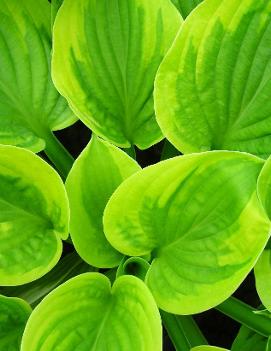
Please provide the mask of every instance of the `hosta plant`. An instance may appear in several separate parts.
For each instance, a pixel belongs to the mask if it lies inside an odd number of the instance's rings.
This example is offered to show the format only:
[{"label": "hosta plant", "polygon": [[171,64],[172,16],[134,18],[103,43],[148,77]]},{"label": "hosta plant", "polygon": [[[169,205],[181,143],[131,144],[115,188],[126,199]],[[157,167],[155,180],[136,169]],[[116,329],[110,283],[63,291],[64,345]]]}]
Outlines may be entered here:
[{"label": "hosta plant", "polygon": [[[1,0],[0,5],[0,301],[0,351],[223,351],[271,351],[271,251],[270,246],[271,206],[271,4],[265,0],[53,0]],[[233,319],[240,326],[224,340],[217,335],[216,324],[222,313],[230,326]],[[212,308],[221,314],[213,315]],[[53,133],[67,127],[67,131]]]}]

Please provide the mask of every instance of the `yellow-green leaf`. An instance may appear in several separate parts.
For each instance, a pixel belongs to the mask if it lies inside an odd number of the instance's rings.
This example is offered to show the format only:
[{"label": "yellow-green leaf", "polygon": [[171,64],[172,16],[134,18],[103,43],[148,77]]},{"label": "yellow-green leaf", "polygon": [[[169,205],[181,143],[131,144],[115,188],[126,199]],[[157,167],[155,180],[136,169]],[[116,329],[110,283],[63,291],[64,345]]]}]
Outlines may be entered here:
[{"label": "yellow-green leaf", "polygon": [[160,67],[156,78],[155,101],[157,120],[164,134],[174,146],[184,153],[221,149],[245,151],[266,158],[270,155],[271,151],[271,44],[271,2],[264,0],[204,0],[191,14],[187,19]]},{"label": "yellow-green leaf", "polygon": [[43,150],[46,146],[46,136],[53,130],[58,130],[70,125],[76,120],[64,98],[59,95],[52,82],[51,71],[51,6],[48,0],[2,0],[0,8],[0,121],[0,143],[24,147],[36,152]]},{"label": "yellow-green leaf", "polygon": [[18,298],[11,298],[0,295],[0,351],[20,351],[21,340],[25,326],[31,312],[30,306],[23,300]]},{"label": "yellow-green leaf", "polygon": [[90,142],[75,162],[68,176],[66,183],[66,187],[70,203],[71,213],[70,230],[72,240],[78,253],[85,261],[94,266],[102,268],[108,268],[116,266],[120,263],[123,255],[117,251],[109,244],[104,235],[102,220],[104,209],[110,197],[117,187],[121,184],[123,180],[141,169],[137,163],[123,151],[113,145],[94,136]]},{"label": "yellow-green leaf", "polygon": [[117,351],[126,351],[130,350],[143,351],[162,351],[162,332],[160,316],[158,309],[149,290],[141,280],[132,276],[123,276],[117,279],[111,288],[109,279],[100,273],[85,273],[69,280],[49,294],[36,308],[28,321],[22,341],[21,351],[73,351],[80,348],[80,351]]},{"label": "yellow-green leaf", "polygon": [[20,285],[35,280],[49,271],[57,262],[61,256],[62,248],[61,238],[66,239],[68,235],[68,227],[69,213],[67,197],[64,186],[58,174],[44,161],[30,151],[12,146],[0,146],[0,285]]},{"label": "yellow-green leaf", "polygon": [[131,256],[152,255],[153,259],[145,281],[153,293],[159,307],[171,313],[184,314],[192,314],[206,310],[220,303],[232,294],[255,264],[269,237],[270,223],[256,194],[256,182],[264,161],[249,154],[234,152],[216,151],[177,157],[162,162],[138,172],[123,182],[111,197],[105,209],[104,218],[105,234],[111,245],[124,254]]},{"label": "yellow-green leaf", "polygon": [[170,0],[76,0],[65,0],[58,14],[54,28],[53,71],[53,79],[59,91],[66,97],[77,116],[98,135],[110,141],[118,146],[127,148],[134,144],[143,150],[163,138],[154,116],[153,97],[154,78],[160,63],[173,41],[182,21],[180,15]]}]

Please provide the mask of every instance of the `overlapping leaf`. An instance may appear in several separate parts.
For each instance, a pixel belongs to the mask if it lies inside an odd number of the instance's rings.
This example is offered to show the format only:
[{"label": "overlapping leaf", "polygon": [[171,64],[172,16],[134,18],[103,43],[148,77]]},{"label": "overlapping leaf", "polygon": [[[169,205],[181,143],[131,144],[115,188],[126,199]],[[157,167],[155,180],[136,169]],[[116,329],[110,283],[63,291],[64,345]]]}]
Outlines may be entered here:
[{"label": "overlapping leaf", "polygon": [[84,260],[97,267],[107,268],[117,266],[122,259],[123,255],[115,250],[108,242],[104,236],[102,219],[105,206],[113,192],[120,184],[125,179],[140,169],[139,165],[123,151],[97,137],[93,136],[91,141],[76,161],[67,179],[66,186],[70,202],[71,213],[70,230],[72,239],[77,251]]},{"label": "overlapping leaf", "polygon": [[[256,288],[262,302],[267,309],[271,311],[271,252],[270,241],[269,241],[258,261],[254,269],[256,281]],[[258,180],[258,184],[257,188],[258,196],[270,220],[271,218],[271,156],[266,162],[259,176]]]},{"label": "overlapping leaf", "polygon": [[15,351],[20,351],[20,346],[21,340],[26,323],[29,316],[31,312],[30,306],[24,301],[20,299],[16,298],[10,298],[0,295],[0,350]]},{"label": "overlapping leaf", "polygon": [[104,218],[105,234],[110,243],[118,250],[127,255],[139,256],[151,253],[153,258],[151,267],[147,274],[146,281],[160,307],[169,312],[183,314],[195,313],[211,308],[231,295],[254,265],[269,237],[269,221],[256,195],[256,184],[258,175],[263,165],[263,161],[251,155],[235,152],[225,152],[221,151],[189,155],[174,158],[144,169],[123,182],[110,199],[106,208]]},{"label": "overlapping leaf", "polygon": [[218,149],[246,151],[267,158],[271,152],[271,76],[271,2],[263,0],[206,0],[188,17],[172,47],[160,67],[156,81],[155,98],[156,112],[159,125],[166,136],[178,149],[185,153]]},{"label": "overlapping leaf", "polygon": [[66,239],[68,235],[68,221],[69,215],[67,198],[64,185],[56,172],[44,161],[30,151],[11,146],[2,146],[0,148],[0,285],[17,285],[27,283],[40,277],[49,271],[59,260],[62,250],[61,238]]},{"label": "overlapping leaf", "polygon": [[51,14],[50,3],[46,0],[2,0],[0,10],[0,83],[0,143],[25,147],[36,152],[44,149],[47,136],[51,130],[61,129],[73,123],[75,119],[66,102],[59,94],[53,85],[50,72],[51,58]]},{"label": "overlapping leaf", "polygon": [[51,24],[52,28],[57,14],[57,13],[63,2],[63,0],[51,0]]},{"label": "overlapping leaf", "polygon": [[119,146],[128,148],[132,143],[143,149],[162,139],[162,135],[154,117],[153,98],[153,88],[154,80],[159,64],[170,46],[181,24],[181,18],[174,6],[169,0],[110,0],[66,0],[60,10],[54,28],[53,73],[54,81],[60,92],[67,98],[78,117],[97,134]]},{"label": "overlapping leaf", "polygon": [[23,338],[21,351],[38,351],[42,350],[51,351],[72,351],[77,348],[83,351],[101,351],[105,350],[112,351],[124,351],[131,350],[144,351],[148,350],[157,351],[162,351],[162,330],[159,312],[151,294],[143,282],[138,278],[131,276],[123,276],[117,279],[111,289],[109,279],[98,273],[85,273],[68,281],[48,295],[33,312],[27,324]]},{"label": "overlapping leaf", "polygon": [[180,12],[183,18],[186,18],[194,8],[196,8],[198,4],[199,4],[203,1],[201,0],[171,0]]},{"label": "overlapping leaf", "polygon": [[80,258],[75,252],[67,255],[59,261],[57,265],[49,272],[45,275],[39,279],[27,284],[19,286],[0,287],[0,293],[7,296],[12,296],[21,298],[28,302],[32,307],[38,304],[47,294],[58,286],[66,281],[71,278],[81,273],[89,272],[93,270],[93,268],[83,261]]}]

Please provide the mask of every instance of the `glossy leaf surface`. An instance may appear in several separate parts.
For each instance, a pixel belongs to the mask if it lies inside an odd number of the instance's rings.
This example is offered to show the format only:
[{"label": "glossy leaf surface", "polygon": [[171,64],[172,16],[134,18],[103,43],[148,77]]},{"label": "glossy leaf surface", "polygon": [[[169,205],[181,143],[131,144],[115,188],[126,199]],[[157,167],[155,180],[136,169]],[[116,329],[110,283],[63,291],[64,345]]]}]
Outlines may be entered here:
[{"label": "glossy leaf surface", "polygon": [[98,135],[112,142],[118,146],[128,148],[133,143],[143,150],[163,138],[154,116],[153,95],[154,79],[159,65],[165,54],[172,43],[181,23],[181,17],[172,3],[168,0],[110,0],[66,0],[60,10],[54,28],[53,73],[54,81],[59,91],[67,98],[76,114],[80,119]]},{"label": "glossy leaf surface", "polygon": [[0,295],[0,350],[13,351],[20,351],[20,346],[21,340],[26,323],[29,316],[31,312],[30,306],[24,301],[20,299],[16,298],[10,298]]},{"label": "glossy leaf surface", "polygon": [[0,10],[0,55],[1,59],[0,70],[0,143],[24,147],[36,152],[40,151],[45,148],[46,135],[52,130],[62,129],[74,122],[75,118],[63,97],[59,95],[52,82],[50,69],[51,61],[51,4],[46,0],[2,0]]},{"label": "glossy leaf surface", "polygon": [[169,312],[183,314],[197,313],[215,306],[230,296],[252,268],[268,240],[270,223],[256,195],[256,184],[258,175],[263,165],[263,160],[244,153],[220,151],[189,155],[174,158],[144,169],[123,182],[110,199],[106,207],[104,217],[105,234],[111,245],[124,254],[132,256],[138,256],[151,253],[153,258],[151,267],[147,274],[146,281],[152,292],[159,307]]},{"label": "glossy leaf surface", "polygon": [[217,149],[245,151],[266,158],[271,154],[271,101],[269,97],[271,93],[271,2],[263,0],[206,0],[187,18],[172,47],[161,65],[156,79],[155,98],[156,113],[158,122],[165,136],[183,153],[187,153]]},{"label": "glossy leaf surface", "polygon": [[196,8],[198,4],[199,4],[203,1],[201,0],[171,0],[173,3],[177,8],[180,12],[183,18],[186,18],[194,8]]},{"label": "glossy leaf surface", "polygon": [[117,279],[111,289],[109,279],[98,273],[86,273],[71,279],[48,295],[34,311],[27,324],[23,338],[21,351],[39,351],[43,350],[50,351],[72,351],[80,347],[80,351],[113,351],[117,350],[122,351],[132,350],[143,351],[147,350],[162,351],[162,331],[160,317],[158,310],[151,294],[143,282],[138,278],[131,276],[123,276]]},{"label": "glossy leaf surface", "polygon": [[123,256],[110,245],[104,236],[103,225],[102,221],[104,209],[110,197],[117,187],[121,184],[123,180],[141,169],[137,163],[123,151],[111,144],[93,136],[89,144],[75,162],[71,171],[67,178],[66,187],[70,201],[71,215],[70,227],[71,237],[77,251],[84,260],[90,264],[97,267],[106,268],[117,266],[120,262]]},{"label": "glossy leaf surface", "polygon": [[68,203],[64,185],[56,172],[42,159],[29,151],[15,147],[1,145],[0,150],[0,285],[20,285],[35,280],[49,271],[57,262],[61,256],[62,248],[61,238],[66,239],[68,235],[68,222],[69,216]]}]

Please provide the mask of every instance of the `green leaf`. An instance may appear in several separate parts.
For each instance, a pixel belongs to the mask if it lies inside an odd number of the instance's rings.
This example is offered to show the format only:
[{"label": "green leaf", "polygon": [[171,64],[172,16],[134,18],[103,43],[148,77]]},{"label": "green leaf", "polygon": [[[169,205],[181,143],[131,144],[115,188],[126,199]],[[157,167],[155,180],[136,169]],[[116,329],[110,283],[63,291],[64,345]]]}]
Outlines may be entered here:
[{"label": "green leaf", "polygon": [[51,26],[53,29],[54,22],[59,9],[61,6],[63,2],[63,0],[51,0]]},{"label": "green leaf", "polygon": [[232,346],[231,351],[262,351],[266,350],[267,351],[267,345],[268,339],[265,337],[256,333],[250,329],[245,326],[242,326]]},{"label": "green leaf", "polygon": [[123,151],[93,135],[89,144],[75,162],[66,182],[66,187],[70,203],[71,212],[70,229],[71,237],[77,251],[82,258],[91,265],[101,268],[110,268],[118,265],[122,259],[123,255],[116,251],[107,241],[104,234],[102,221],[104,209],[110,197],[117,187],[129,176],[141,169],[137,163]]},{"label": "green leaf", "polygon": [[[254,270],[256,282],[256,288],[260,298],[263,304],[267,309],[271,311],[271,246],[271,242],[269,241],[265,249],[257,262]],[[258,178],[257,189],[258,196],[270,220],[271,218],[271,156],[265,163]]]},{"label": "green leaf", "polygon": [[75,117],[68,107],[67,102],[59,94],[52,83],[50,70],[51,60],[51,6],[47,0],[2,0],[0,11],[0,55],[1,59],[0,72],[0,143],[24,147],[36,152],[40,151],[45,148],[46,138],[50,131],[64,128],[70,125],[75,121]]},{"label": "green leaf", "polygon": [[69,217],[68,202],[64,186],[58,174],[43,160],[31,152],[17,147],[0,145],[0,285],[20,285],[35,280],[49,271],[57,262],[61,256],[62,248],[61,238],[66,239],[68,235],[68,221]]},{"label": "green leaf", "polygon": [[270,243],[263,252],[260,257],[256,264],[254,269],[256,284],[256,288],[261,301],[266,308],[270,311],[271,311],[271,254]]},{"label": "green leaf", "polygon": [[23,299],[33,306],[37,305],[42,299],[45,296],[51,291],[64,282],[73,277],[81,273],[87,272],[93,270],[93,268],[83,261],[80,258],[76,253],[72,253],[67,255],[62,259],[58,263],[52,270],[45,275],[39,279],[27,284],[19,286],[13,287],[14,286],[0,288],[0,293],[7,296],[15,296]]},{"label": "green leaf", "polygon": [[269,157],[267,161],[265,163],[258,178],[257,187],[257,193],[260,200],[270,220],[271,220],[271,157]]},{"label": "green leaf", "polygon": [[228,351],[228,350],[223,348],[212,346],[202,345],[204,346],[198,346],[191,349],[191,351]]},{"label": "green leaf", "polygon": [[116,351],[123,351],[132,350],[143,351],[147,350],[162,351],[162,330],[159,312],[151,294],[143,282],[138,278],[131,276],[123,276],[117,279],[111,289],[109,279],[99,273],[85,273],[68,281],[48,295],[37,307],[32,314],[27,324],[22,342],[21,351],[37,351],[41,350],[52,351],[74,351],[76,348],[81,351]]},{"label": "green leaf", "polygon": [[185,153],[219,149],[245,151],[266,158],[271,154],[271,95],[271,2],[264,0],[206,0],[192,12],[185,22],[174,43],[161,65],[156,79],[155,90],[155,103],[158,122],[164,134],[174,146]]},{"label": "green leaf", "polygon": [[199,4],[204,0],[171,0],[173,3],[177,8],[181,14],[183,18],[186,18],[194,8],[196,8],[198,4]]},{"label": "green leaf", "polygon": [[29,316],[31,312],[30,306],[24,301],[20,299],[16,298],[10,298],[0,295],[0,350],[11,351],[20,351],[20,346],[21,340],[26,323]]},{"label": "green leaf", "polygon": [[152,253],[153,259],[150,269],[147,274],[146,281],[152,292],[159,307],[168,312],[180,314],[192,314],[206,310],[222,302],[232,294],[255,264],[268,239],[270,223],[256,195],[256,181],[264,161],[246,153],[219,151],[176,157],[147,168],[135,174],[121,184],[110,199],[105,209],[104,218],[105,234],[111,245],[124,254],[131,256],[138,256]]},{"label": "green leaf", "polygon": [[76,0],[66,0],[58,13],[54,28],[53,71],[53,78],[56,85],[61,94],[66,97],[77,116],[98,135],[110,141],[118,146],[128,148],[134,144],[143,149],[147,148],[163,138],[154,116],[153,97],[154,80],[159,64],[173,41],[182,21],[180,16],[169,0]]}]

